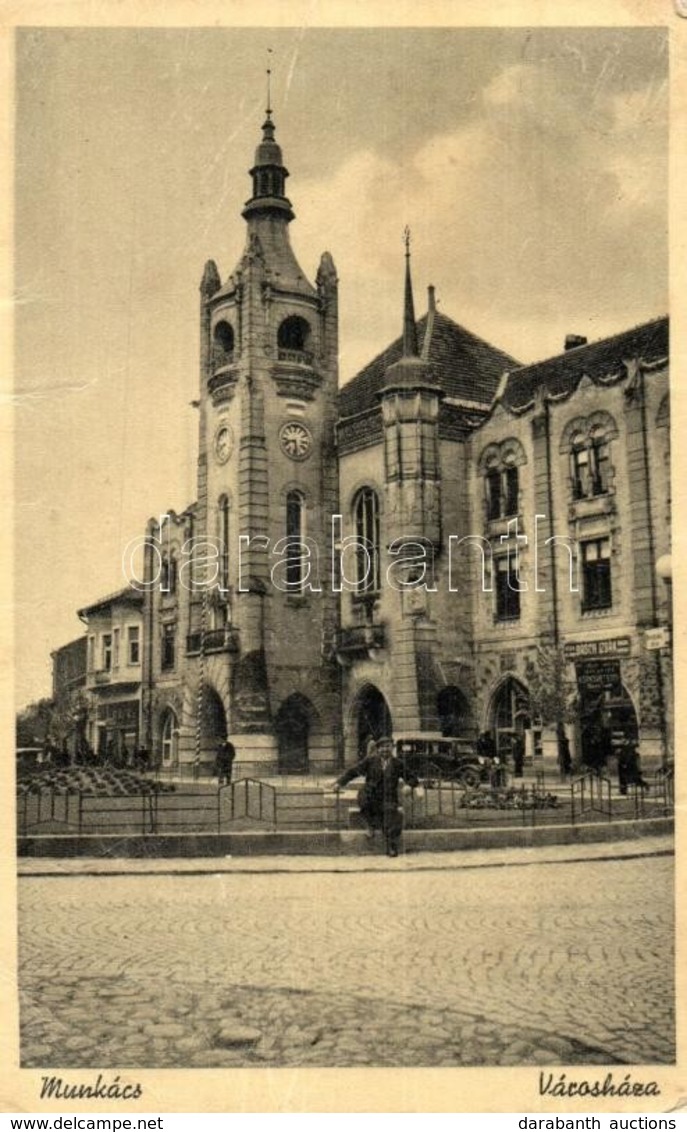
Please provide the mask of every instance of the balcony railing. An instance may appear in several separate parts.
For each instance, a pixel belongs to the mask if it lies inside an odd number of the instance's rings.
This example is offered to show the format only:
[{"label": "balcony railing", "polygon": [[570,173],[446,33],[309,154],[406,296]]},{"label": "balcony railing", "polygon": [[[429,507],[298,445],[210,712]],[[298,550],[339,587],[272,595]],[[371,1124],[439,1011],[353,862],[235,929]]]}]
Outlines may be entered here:
[{"label": "balcony railing", "polygon": [[[207,630],[204,635],[204,653],[223,652],[237,652],[239,648],[239,634],[237,629],[228,626],[219,629]],[[200,632],[195,632],[187,636],[187,655],[198,655],[201,651],[202,636]]]},{"label": "balcony railing", "polygon": [[104,684],[110,682],[112,676],[111,669],[107,668],[108,669],[101,669],[94,672],[94,679],[96,684]]},{"label": "balcony railing", "polygon": [[305,350],[297,350],[293,349],[279,348],[278,353],[278,360],[281,361],[295,363],[303,365],[312,366],[313,362],[313,354]]},{"label": "balcony railing", "polygon": [[344,656],[352,657],[356,655],[363,655],[372,650],[379,650],[386,647],[386,628],[384,624],[371,624],[350,627],[339,630],[337,637],[337,651]]}]

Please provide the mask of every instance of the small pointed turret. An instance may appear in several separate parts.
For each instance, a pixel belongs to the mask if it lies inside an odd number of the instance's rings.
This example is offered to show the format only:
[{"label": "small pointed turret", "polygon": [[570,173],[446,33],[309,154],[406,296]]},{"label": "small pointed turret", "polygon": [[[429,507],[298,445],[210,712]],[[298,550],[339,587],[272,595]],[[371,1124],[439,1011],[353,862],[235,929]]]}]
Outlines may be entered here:
[{"label": "small pointed turret", "polygon": [[405,273],[404,313],[403,330],[403,357],[418,357],[419,353],[414,308],[410,262],[410,229],[406,226],[404,233],[406,266]]}]

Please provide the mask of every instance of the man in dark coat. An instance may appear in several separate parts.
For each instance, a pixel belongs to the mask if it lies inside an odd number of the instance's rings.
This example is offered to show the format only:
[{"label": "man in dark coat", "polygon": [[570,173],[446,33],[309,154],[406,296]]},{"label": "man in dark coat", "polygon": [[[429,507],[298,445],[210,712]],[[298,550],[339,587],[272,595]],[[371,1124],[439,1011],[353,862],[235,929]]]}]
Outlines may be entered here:
[{"label": "man in dark coat", "polygon": [[368,747],[368,753],[355,765],[346,770],[334,783],[335,790],[342,787],[356,777],[365,776],[365,784],[359,792],[359,802],[361,815],[368,825],[368,836],[373,839],[376,829],[381,829],[385,838],[387,855],[394,857],[398,856],[398,846],[403,824],[403,814],[399,807],[398,789],[401,779],[409,786],[414,787],[420,784],[418,778],[404,767],[404,763],[396,757],[395,746],[391,738],[382,738],[373,746]]},{"label": "man in dark coat", "polygon": [[233,765],[236,753],[234,746],[227,738],[219,744],[216,757],[215,770],[218,780],[218,785],[228,784],[231,782]]}]

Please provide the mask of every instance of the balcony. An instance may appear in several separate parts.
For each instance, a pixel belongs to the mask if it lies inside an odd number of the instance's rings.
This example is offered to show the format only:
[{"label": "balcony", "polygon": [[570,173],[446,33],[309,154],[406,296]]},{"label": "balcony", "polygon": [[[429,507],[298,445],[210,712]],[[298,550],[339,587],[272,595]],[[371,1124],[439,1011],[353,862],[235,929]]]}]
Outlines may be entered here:
[{"label": "balcony", "polygon": [[110,668],[103,668],[105,669],[96,670],[94,674],[94,682],[97,684],[105,684],[110,682],[112,677],[112,673]]},{"label": "balcony", "polygon": [[231,626],[227,626],[219,629],[207,630],[203,636],[200,631],[187,635],[187,656],[200,655],[201,647],[204,654],[226,652],[235,653],[239,651],[239,631]]},{"label": "balcony", "polygon": [[382,650],[386,647],[386,628],[383,623],[379,624],[360,625],[342,629],[337,633],[336,650],[340,660],[352,660],[366,657],[371,652]]},{"label": "balcony", "polygon": [[278,360],[281,362],[295,363],[300,365],[313,366],[313,355],[310,351],[304,350],[281,348],[278,349]]}]

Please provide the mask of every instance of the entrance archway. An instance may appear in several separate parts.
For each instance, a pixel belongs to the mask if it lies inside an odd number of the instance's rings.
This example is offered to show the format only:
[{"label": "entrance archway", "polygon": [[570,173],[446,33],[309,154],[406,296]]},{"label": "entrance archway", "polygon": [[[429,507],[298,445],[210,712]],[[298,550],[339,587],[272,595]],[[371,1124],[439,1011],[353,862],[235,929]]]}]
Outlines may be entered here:
[{"label": "entrance archway", "polygon": [[524,741],[524,731],[531,727],[531,707],[529,693],[523,684],[514,677],[507,677],[497,689],[492,699],[490,714],[490,723],[498,754],[506,756],[512,751],[513,739],[516,735]]},{"label": "entrance archway", "polygon": [[279,771],[283,774],[307,774],[309,767],[309,740],[314,711],[306,697],[296,693],[282,703],[275,720],[275,728],[278,744]]},{"label": "entrance archway", "polygon": [[364,755],[370,739],[378,739],[383,736],[392,734],[392,719],[386,700],[380,691],[373,685],[367,685],[362,689],[357,702],[357,744],[359,758]]},{"label": "entrance archway", "polygon": [[202,763],[214,763],[219,742],[227,737],[227,725],[225,709],[220,697],[214,688],[208,684],[204,684],[202,691],[202,698],[200,740],[200,758]]},{"label": "entrance archway", "polygon": [[639,731],[637,716],[633,702],[624,685],[619,680],[613,689],[608,689],[596,696],[584,695],[580,696],[580,740],[582,761],[585,766],[600,772],[606,768],[608,757],[621,740],[638,741]]},{"label": "entrance archway", "polygon": [[462,691],[456,686],[449,685],[441,690],[437,696],[437,714],[442,735],[456,737],[469,734],[471,730],[470,723],[470,710],[468,700]]}]

